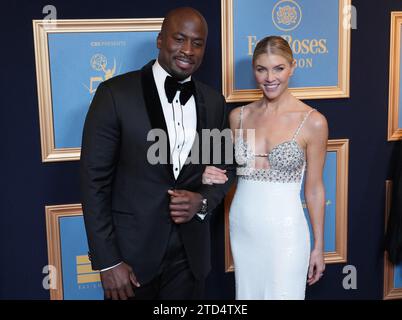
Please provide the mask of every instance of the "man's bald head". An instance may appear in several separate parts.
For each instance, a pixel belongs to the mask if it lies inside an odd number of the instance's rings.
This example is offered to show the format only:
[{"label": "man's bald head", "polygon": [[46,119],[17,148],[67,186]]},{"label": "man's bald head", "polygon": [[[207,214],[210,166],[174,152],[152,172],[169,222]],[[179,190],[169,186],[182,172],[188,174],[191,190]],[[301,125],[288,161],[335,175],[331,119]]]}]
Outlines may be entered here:
[{"label": "man's bald head", "polygon": [[182,7],[170,11],[166,16],[163,22],[161,31],[158,36],[157,42],[157,46],[160,50],[158,60],[162,67],[172,76],[180,80],[182,80],[193,74],[199,67],[202,61],[205,49],[208,31],[208,27],[204,17],[195,9],[187,7]]},{"label": "man's bald head", "polygon": [[205,19],[201,13],[195,9],[190,7],[182,7],[171,10],[167,13],[162,24],[161,31],[162,33],[166,30],[170,23],[174,22],[173,23],[178,19],[184,19],[193,21],[197,21],[205,28],[206,36],[208,33],[208,27],[207,23]]}]

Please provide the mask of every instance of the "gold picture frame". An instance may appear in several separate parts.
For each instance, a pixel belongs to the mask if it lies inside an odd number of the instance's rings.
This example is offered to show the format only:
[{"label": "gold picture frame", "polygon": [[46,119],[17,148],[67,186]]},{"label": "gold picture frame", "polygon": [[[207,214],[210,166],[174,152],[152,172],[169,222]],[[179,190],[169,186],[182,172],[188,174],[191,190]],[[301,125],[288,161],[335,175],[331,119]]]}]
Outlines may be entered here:
[{"label": "gold picture frame", "polygon": [[[334,86],[306,87],[300,88],[289,88],[293,95],[300,99],[315,99],[344,98],[349,97],[350,77],[350,43],[351,41],[350,28],[344,28],[344,10],[351,7],[351,0],[339,0],[338,21],[339,19],[338,60],[338,84]],[[234,65],[234,30],[233,7],[233,0],[222,0],[221,4],[222,14],[221,26],[222,30],[222,90],[227,102],[244,102],[257,100],[262,97],[262,92],[258,89],[242,89],[238,90],[234,88],[234,80],[235,76]],[[252,6],[252,2],[248,5]]]},{"label": "gold picture frame", "polygon": [[[384,255],[384,274],[383,299],[385,300],[402,299],[402,288],[394,288],[394,265],[388,260],[388,254],[385,250]],[[390,212],[392,195],[392,181],[387,179],[385,190],[386,188],[385,194],[386,192],[385,201],[385,228],[386,228]]]},{"label": "gold picture frame", "polygon": [[[48,254],[48,260],[49,266],[52,266],[55,273],[52,281],[54,286],[49,288],[51,300],[78,299],[83,299],[77,293],[77,291],[73,292],[70,280],[78,287],[83,287],[79,290],[84,291],[85,287],[93,286],[96,282],[100,287],[100,276],[99,271],[92,270],[91,264],[87,254],[74,255],[74,275],[67,276],[68,286],[63,283],[65,278],[63,273],[69,269],[72,261],[70,260],[62,262],[63,250],[69,250],[65,243],[62,249],[61,222],[63,218],[82,217],[83,213],[81,204],[67,204],[65,205],[45,206]],[[79,231],[74,228],[74,235],[77,239],[80,235],[75,233]],[[87,295],[84,299],[93,297]],[[67,270],[62,270],[64,266]]]},{"label": "gold picture frame", "polygon": [[401,42],[402,12],[391,12],[390,48],[390,56],[389,79],[389,91],[388,114],[388,141],[402,140],[402,128],[400,128],[398,123],[399,115],[399,107],[400,103],[399,99],[400,95],[400,79],[401,63],[400,59],[401,53]]},{"label": "gold picture frame", "polygon": [[74,147],[56,147],[55,142],[55,129],[53,108],[50,57],[48,38],[49,35],[57,33],[61,34],[72,33],[91,33],[146,32],[152,31],[159,32],[163,19],[161,18],[156,18],[152,19],[105,19],[83,20],[57,20],[53,21],[39,20],[33,20],[33,30],[35,53],[35,60],[37,76],[37,85],[40,128],[41,152],[42,162],[72,161],[79,160],[80,156],[80,146]]},{"label": "gold picture frame", "polygon": [[[348,193],[348,172],[349,150],[349,139],[338,139],[336,140],[329,140],[327,146],[327,152],[336,152],[336,208],[335,231],[335,244],[336,250],[332,252],[326,252],[324,256],[326,264],[343,263],[347,261],[347,245]],[[224,199],[224,214],[225,236],[225,271],[230,272],[234,271],[234,267],[233,258],[230,245],[229,222],[229,209],[237,186],[233,186]]]},{"label": "gold picture frame", "polygon": [[82,215],[82,206],[79,204],[73,204],[69,205],[45,206],[46,222],[47,237],[48,253],[48,262],[50,266],[54,266],[56,271],[56,289],[50,289],[50,296],[51,300],[63,300],[63,284],[61,270],[62,270],[61,251],[60,237],[59,218],[67,216],[78,216]]}]

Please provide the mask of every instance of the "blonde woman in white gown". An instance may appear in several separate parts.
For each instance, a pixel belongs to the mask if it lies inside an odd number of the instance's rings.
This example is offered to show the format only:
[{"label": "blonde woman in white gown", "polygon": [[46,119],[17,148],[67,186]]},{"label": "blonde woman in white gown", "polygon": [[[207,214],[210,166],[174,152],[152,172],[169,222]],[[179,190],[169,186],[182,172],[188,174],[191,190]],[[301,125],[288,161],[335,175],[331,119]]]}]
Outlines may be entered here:
[{"label": "blonde woman in white gown", "polygon": [[[235,109],[231,113],[229,119],[235,138],[235,153],[238,166],[238,183],[230,210],[230,238],[235,270],[236,299],[304,299],[306,284],[312,285],[322,277],[325,267],[323,254],[324,250],[323,230],[324,226],[325,193],[322,179],[328,135],[328,129],[325,117],[293,96],[288,89],[288,82],[295,69],[295,62],[289,45],[283,38],[273,36],[264,38],[257,44],[253,57],[253,68],[256,81],[263,94],[262,99]],[[226,179],[225,173],[216,167],[208,166],[203,174],[203,184],[223,183]],[[305,197],[313,232],[313,247],[310,249],[310,234],[300,198],[300,192],[304,174],[305,174]]]}]

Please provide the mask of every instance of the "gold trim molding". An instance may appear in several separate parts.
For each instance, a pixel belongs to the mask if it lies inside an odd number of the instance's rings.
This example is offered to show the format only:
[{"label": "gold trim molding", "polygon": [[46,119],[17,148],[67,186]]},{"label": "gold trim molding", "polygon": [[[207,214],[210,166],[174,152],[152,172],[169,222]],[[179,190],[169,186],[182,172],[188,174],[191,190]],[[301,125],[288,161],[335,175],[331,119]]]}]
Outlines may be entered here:
[{"label": "gold trim molding", "polygon": [[[384,250],[384,274],[383,299],[385,300],[402,299],[402,288],[394,288],[394,265],[389,261],[388,257],[388,253]],[[386,230],[387,224],[390,212],[392,195],[392,181],[387,179],[385,187],[385,194],[386,192],[385,199],[385,232]]]},{"label": "gold trim molding", "polygon": [[399,128],[398,122],[399,116],[400,74],[401,37],[402,19],[402,12],[391,12],[390,48],[390,58],[389,81],[389,91],[388,114],[388,141],[402,140],[402,128]]},{"label": "gold trim molding", "polygon": [[[339,0],[339,28],[338,51],[338,80],[339,82],[337,86],[308,87],[298,88],[290,88],[290,90],[298,99],[315,99],[344,98],[349,97],[350,77],[350,42],[351,44],[350,28],[343,28],[344,7],[351,6],[351,0]],[[260,89],[235,90],[234,86],[234,51],[233,44],[234,40],[233,9],[233,0],[222,0],[221,6],[222,16],[221,20],[222,38],[222,90],[227,102],[244,102],[258,100],[263,96]]]},{"label": "gold trim molding", "polygon": [[50,289],[50,296],[51,300],[63,300],[63,292],[62,269],[60,235],[59,220],[63,217],[82,216],[82,209],[81,204],[71,204],[69,205],[63,205],[47,206],[45,207],[46,221],[47,240],[48,252],[48,262],[50,266],[54,266],[56,269],[56,289]]},{"label": "gold trim molding", "polygon": [[154,19],[105,19],[83,20],[53,20],[49,21],[41,20],[33,20],[33,29],[37,83],[41,144],[41,150],[42,162],[73,161],[80,159],[80,148],[56,148],[55,144],[51,85],[50,70],[50,64],[48,42],[48,34],[55,33],[101,32],[121,32],[144,31],[160,31],[163,18],[156,18]]}]

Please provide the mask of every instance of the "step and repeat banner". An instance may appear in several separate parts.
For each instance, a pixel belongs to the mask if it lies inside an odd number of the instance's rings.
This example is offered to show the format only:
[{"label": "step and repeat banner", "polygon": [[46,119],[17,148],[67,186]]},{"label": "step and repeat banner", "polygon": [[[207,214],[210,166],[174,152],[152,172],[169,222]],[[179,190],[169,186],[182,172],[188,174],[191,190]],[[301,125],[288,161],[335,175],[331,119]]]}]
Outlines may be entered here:
[{"label": "step and repeat banner", "polygon": [[[59,20],[53,24],[39,19],[33,21],[41,138],[42,162],[79,161],[83,125],[88,108],[99,83],[112,77],[139,68],[158,55],[156,40],[163,19],[104,19],[100,20]],[[252,63],[252,53],[259,40],[268,35],[278,35],[287,40],[293,50],[297,67],[290,84],[291,92],[300,99],[349,98],[350,58],[350,27],[345,27],[344,18],[351,5],[351,0],[222,0],[222,91],[228,102],[252,101],[260,98],[261,94],[253,80]],[[80,204],[53,204],[45,207],[49,263],[56,270],[56,286],[50,290],[51,299],[104,299],[99,272],[92,270],[88,255],[88,247]],[[348,184],[349,140],[344,138],[328,141],[324,178],[326,190],[325,245],[325,263],[347,263],[348,231]],[[402,140],[402,116],[400,110],[400,93],[402,12],[393,12],[391,18],[390,81],[388,140]],[[385,255],[384,262],[384,299],[402,298],[402,266],[392,266]],[[228,213],[235,186],[225,198],[225,272],[233,271],[228,224]],[[387,182],[387,199],[392,184]]]},{"label": "step and repeat banner", "polygon": [[272,35],[281,36],[287,40],[294,54],[297,67],[290,83],[291,90],[295,96],[302,99],[339,98],[349,97],[350,28],[345,21],[344,11],[348,10],[351,0],[331,0],[327,1],[317,0],[222,0],[222,34],[223,92],[228,102],[258,100],[263,95],[256,88],[252,71],[252,57],[253,51],[258,41],[266,36]]}]

